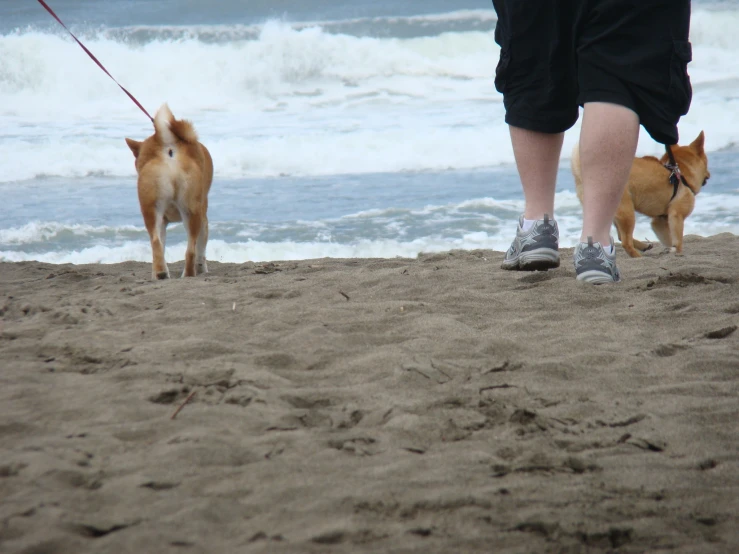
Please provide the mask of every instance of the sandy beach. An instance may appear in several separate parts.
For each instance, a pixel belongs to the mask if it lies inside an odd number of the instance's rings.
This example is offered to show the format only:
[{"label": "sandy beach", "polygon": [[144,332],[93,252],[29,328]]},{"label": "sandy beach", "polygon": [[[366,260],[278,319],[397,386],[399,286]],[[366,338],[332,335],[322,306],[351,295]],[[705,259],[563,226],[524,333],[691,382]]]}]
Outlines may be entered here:
[{"label": "sandy beach", "polygon": [[[287,262],[210,265],[208,276],[153,283],[150,264],[62,265],[34,262],[0,264],[0,552],[31,554],[421,552],[426,553],[573,553],[612,552],[729,553],[739,549],[739,237],[725,233],[710,238],[686,237],[685,256],[677,257],[658,248],[642,259],[629,259],[619,247],[622,284],[598,288],[575,283],[571,249],[564,249],[561,269],[544,273],[505,272],[499,268],[503,253],[488,250],[453,251],[410,259],[323,259]],[[173,275],[181,273],[182,263],[169,265]]]}]

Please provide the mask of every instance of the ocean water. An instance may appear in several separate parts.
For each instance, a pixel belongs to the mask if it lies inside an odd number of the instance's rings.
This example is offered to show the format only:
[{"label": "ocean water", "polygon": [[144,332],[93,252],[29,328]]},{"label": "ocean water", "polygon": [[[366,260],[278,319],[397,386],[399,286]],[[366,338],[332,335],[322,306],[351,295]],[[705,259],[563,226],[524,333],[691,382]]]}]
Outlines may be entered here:
[{"label": "ocean water", "polygon": [[[523,204],[500,97],[492,79],[499,51],[493,39],[495,14],[489,1],[455,0],[267,0],[198,2],[193,0],[48,0],[49,4],[117,79],[152,113],[166,101],[177,117],[191,119],[215,160],[215,180],[210,194],[208,259],[229,262],[336,257],[389,257],[460,248],[507,249]],[[152,133],[150,121],[86,55],[36,1],[0,3],[0,261],[39,260],[58,263],[150,261],[150,248],[137,203],[133,158],[123,137],[142,139]],[[686,223],[686,233],[706,236],[739,230],[739,1],[694,1],[691,33],[695,57],[689,68],[694,88],[693,105],[680,124],[681,142],[690,141],[704,129],[712,178],[698,197],[696,210]],[[569,170],[569,154],[579,135],[579,122],[566,136],[557,191],[557,214],[564,246],[572,246],[579,235],[581,212]],[[167,260],[183,259],[186,237],[180,224],[168,233]],[[660,155],[663,150],[642,131],[638,153]],[[646,218],[638,219],[636,237],[655,239]]]}]

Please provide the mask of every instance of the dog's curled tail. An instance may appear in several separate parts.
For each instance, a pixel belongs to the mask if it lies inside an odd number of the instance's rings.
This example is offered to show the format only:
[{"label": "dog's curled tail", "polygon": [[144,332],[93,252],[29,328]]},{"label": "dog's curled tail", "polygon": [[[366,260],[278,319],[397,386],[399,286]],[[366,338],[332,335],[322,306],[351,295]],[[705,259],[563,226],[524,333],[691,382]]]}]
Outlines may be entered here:
[{"label": "dog's curled tail", "polygon": [[186,120],[176,120],[174,116],[166,103],[160,107],[155,116],[154,123],[156,134],[165,145],[170,146],[174,145],[180,141],[193,144],[197,143],[198,137],[196,132],[191,122]]}]

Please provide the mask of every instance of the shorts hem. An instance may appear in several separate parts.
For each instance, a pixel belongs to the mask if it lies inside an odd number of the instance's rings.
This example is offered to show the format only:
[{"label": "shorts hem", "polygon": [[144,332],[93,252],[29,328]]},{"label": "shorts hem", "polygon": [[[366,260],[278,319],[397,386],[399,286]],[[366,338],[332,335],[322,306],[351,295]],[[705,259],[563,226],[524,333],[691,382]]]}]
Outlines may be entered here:
[{"label": "shorts hem", "polygon": [[671,145],[677,143],[678,137],[677,124],[673,125],[659,120],[655,122],[655,118],[648,112],[642,116],[631,100],[625,98],[622,94],[606,91],[591,91],[586,93],[582,93],[578,99],[578,104],[582,106],[586,103],[597,102],[608,103],[623,106],[637,114],[639,118],[640,123],[651,137],[654,140],[659,143]]},{"label": "shorts hem", "polygon": [[634,103],[630,98],[626,98],[621,94],[608,91],[590,91],[585,93],[581,93],[578,99],[578,105],[583,106],[587,103],[592,103],[596,102],[601,103],[606,103],[618,105],[626,108],[638,114],[638,111]]},{"label": "shorts hem", "polygon": [[573,127],[577,120],[579,114],[576,113],[574,117],[564,117],[543,119],[543,118],[536,119],[506,112],[505,121],[508,125],[531,131],[552,134],[562,133]]},{"label": "shorts hem", "polygon": [[678,144],[679,136],[677,125],[672,126],[666,125],[655,125],[643,124],[646,131],[655,142],[666,145],[674,145]]}]

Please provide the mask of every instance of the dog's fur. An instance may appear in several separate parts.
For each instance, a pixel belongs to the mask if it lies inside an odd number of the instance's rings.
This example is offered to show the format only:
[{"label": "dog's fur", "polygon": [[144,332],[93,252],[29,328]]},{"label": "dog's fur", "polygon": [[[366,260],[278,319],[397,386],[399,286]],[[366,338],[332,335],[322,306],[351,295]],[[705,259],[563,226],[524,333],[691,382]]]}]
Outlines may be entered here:
[{"label": "dog's fur", "polygon": [[[695,198],[710,176],[707,158],[704,148],[704,135],[702,131],[689,146],[672,146],[672,152],[683,176],[689,185],[679,183],[676,196],[672,198],[674,187],[669,181],[670,171],[664,167],[668,160],[667,153],[661,159],[651,156],[647,156],[635,159],[630,172],[628,182],[614,219],[614,223],[623,248],[632,257],[640,257],[641,253],[652,248],[651,243],[634,240],[633,235],[636,220],[635,211],[652,218],[651,226],[661,243],[677,254],[683,254],[683,232],[684,220],[692,213],[695,203]],[[583,187],[578,143],[572,151],[571,166],[576,186],[577,195],[582,205],[583,199]]]},{"label": "dog's fur", "polygon": [[205,253],[208,236],[208,221],[207,217],[208,197],[213,175],[212,159],[206,147],[199,142],[193,125],[188,121],[175,119],[168,106],[164,104],[160,107],[154,119],[155,134],[141,142],[126,138],[126,142],[133,153],[138,177],[138,196],[145,225],[150,237],[153,259],[153,279],[169,279],[169,272],[164,257],[167,223],[182,221],[188,237],[183,277],[207,272]]}]

